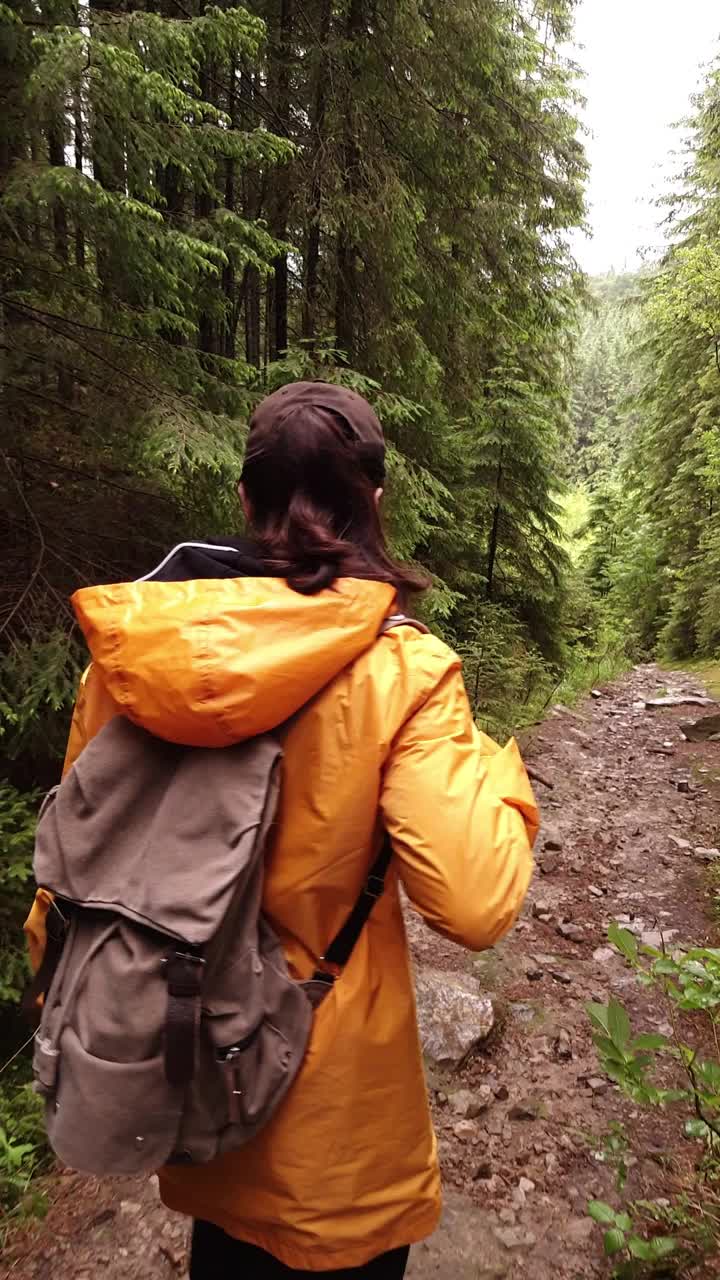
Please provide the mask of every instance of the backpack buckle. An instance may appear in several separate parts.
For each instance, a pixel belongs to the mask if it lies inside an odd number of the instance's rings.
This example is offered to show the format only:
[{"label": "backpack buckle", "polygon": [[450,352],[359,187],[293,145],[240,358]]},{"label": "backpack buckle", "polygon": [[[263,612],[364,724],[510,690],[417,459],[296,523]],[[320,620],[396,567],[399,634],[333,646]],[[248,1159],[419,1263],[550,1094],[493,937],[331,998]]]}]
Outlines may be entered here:
[{"label": "backpack buckle", "polygon": [[371,874],[367,880],[364,889],[364,893],[368,896],[374,899],[380,898],[383,894],[385,886],[384,878],[380,876]]},{"label": "backpack buckle", "polygon": [[202,988],[203,975],[205,961],[202,957],[188,953],[177,951],[163,959],[162,964],[166,976],[168,995],[177,998],[193,998],[199,996]]}]

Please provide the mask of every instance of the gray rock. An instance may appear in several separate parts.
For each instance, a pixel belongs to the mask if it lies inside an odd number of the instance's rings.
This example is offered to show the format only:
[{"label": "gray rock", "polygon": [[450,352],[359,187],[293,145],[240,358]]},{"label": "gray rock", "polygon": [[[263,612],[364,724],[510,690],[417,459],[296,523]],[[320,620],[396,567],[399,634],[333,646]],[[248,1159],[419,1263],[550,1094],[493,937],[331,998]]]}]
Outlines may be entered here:
[{"label": "gray rock", "polygon": [[479,1130],[477,1124],[472,1120],[468,1119],[464,1119],[455,1124],[453,1130],[454,1134],[457,1139],[464,1142],[470,1142],[479,1135]]},{"label": "gray rock", "polygon": [[683,838],[673,835],[669,835],[668,839],[675,848],[681,851],[687,851],[691,850],[692,846],[691,842]]},{"label": "gray rock", "polygon": [[710,863],[720,859],[720,850],[716,848],[700,847],[696,847],[694,850],[695,857],[704,862]]},{"label": "gray rock", "polygon": [[644,945],[653,947],[659,949],[663,948],[664,943],[668,943],[676,936],[678,931],[676,929],[662,930],[650,930],[643,930],[640,934],[640,940]]},{"label": "gray rock", "polygon": [[590,1077],[586,1082],[589,1089],[595,1094],[599,1095],[607,1092],[609,1085],[606,1078],[596,1077]]},{"label": "gray rock", "polygon": [[571,1037],[568,1031],[563,1027],[559,1033],[554,1045],[555,1053],[558,1058],[563,1061],[567,1061],[572,1060],[573,1054]]},{"label": "gray rock", "polygon": [[702,696],[689,694],[670,694],[658,698],[645,700],[645,707],[650,708],[675,707],[686,705],[713,706],[714,704],[713,699]]},{"label": "gray rock", "polygon": [[607,946],[605,947],[600,947],[593,952],[593,960],[594,960],[602,965],[615,958],[616,954],[614,948]]},{"label": "gray rock", "polygon": [[559,853],[546,851],[542,855],[539,864],[541,874],[548,875],[554,874],[560,864],[560,858]]},{"label": "gray rock", "polygon": [[578,943],[582,942],[585,936],[582,926],[572,923],[563,923],[557,926],[557,931],[560,936],[568,940]]},{"label": "gray rock", "polygon": [[425,969],[416,973],[416,993],[418,1020],[421,1041],[425,1057],[431,1066],[454,1065],[460,1064],[476,1044],[487,1037],[494,1024],[494,1011],[492,1001],[485,995],[480,994],[476,981],[458,973]]},{"label": "gray rock", "polygon": [[693,722],[682,724],[680,727],[686,739],[695,742],[713,739],[716,734],[720,732],[720,713],[705,716]]},{"label": "gray rock", "polygon": [[465,1119],[472,1120],[488,1108],[494,1097],[492,1089],[487,1085],[482,1085],[475,1091],[461,1089],[452,1094],[449,1099],[451,1109],[453,1113]]},{"label": "gray rock", "polygon": [[570,1244],[581,1245],[588,1241],[592,1235],[594,1230],[594,1222],[589,1218],[578,1218],[571,1219],[564,1224],[563,1231],[564,1237]]},{"label": "gray rock", "polygon": [[551,972],[551,977],[556,981],[564,985],[571,985],[573,981],[573,976],[565,970],[554,969],[549,972]]},{"label": "gray rock", "polygon": [[594,699],[599,699],[603,697],[602,691],[595,689],[591,689],[591,697]]},{"label": "gray rock", "polygon": [[536,1242],[536,1237],[532,1232],[522,1227],[509,1227],[497,1227],[493,1230],[495,1236],[505,1248],[510,1250],[526,1248],[532,1248]]},{"label": "gray rock", "polygon": [[508,1119],[518,1121],[535,1121],[539,1116],[542,1109],[542,1104],[536,1099],[528,1098],[520,1101],[512,1106],[508,1112]]},{"label": "gray rock", "polygon": [[601,888],[591,883],[588,887],[588,891],[592,897],[600,898],[604,896],[604,892]]}]

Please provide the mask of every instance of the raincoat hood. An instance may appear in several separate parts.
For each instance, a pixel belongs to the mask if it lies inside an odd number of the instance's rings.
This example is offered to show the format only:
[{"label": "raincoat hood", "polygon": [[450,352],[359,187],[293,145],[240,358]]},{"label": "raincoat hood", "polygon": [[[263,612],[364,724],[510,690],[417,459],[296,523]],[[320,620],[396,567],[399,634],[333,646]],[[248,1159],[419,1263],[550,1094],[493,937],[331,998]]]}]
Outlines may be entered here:
[{"label": "raincoat hood", "polygon": [[[392,611],[395,590],[388,584],[355,579],[340,579],[329,589],[312,596],[299,595],[279,578],[227,575],[253,567],[240,550],[207,546],[195,552],[177,548],[148,578],[135,582],[84,588],[75,593],[71,602],[106,690],[121,712],[148,731],[167,740],[192,746],[221,747],[278,727],[306,703],[374,642],[385,616]],[[200,557],[205,558],[201,572],[218,576],[182,577]]]}]

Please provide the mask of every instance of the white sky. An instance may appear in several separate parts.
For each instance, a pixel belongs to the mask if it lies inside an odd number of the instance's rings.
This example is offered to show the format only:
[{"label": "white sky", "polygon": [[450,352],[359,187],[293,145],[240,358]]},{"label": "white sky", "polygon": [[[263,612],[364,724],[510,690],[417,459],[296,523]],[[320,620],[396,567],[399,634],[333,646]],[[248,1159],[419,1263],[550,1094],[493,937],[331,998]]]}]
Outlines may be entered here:
[{"label": "white sky", "polygon": [[701,82],[702,70],[720,51],[720,0],[582,0],[577,10],[575,59],[587,73],[579,88],[588,101],[583,120],[590,132],[586,145],[591,165],[588,196],[592,240],[577,234],[571,244],[582,267],[593,275],[614,268],[619,271],[640,266],[644,249],[657,250],[664,241],[658,226],[661,213],[651,203],[666,187],[664,179],[677,169],[672,153],[680,141],[671,125],[689,112],[690,98]]}]

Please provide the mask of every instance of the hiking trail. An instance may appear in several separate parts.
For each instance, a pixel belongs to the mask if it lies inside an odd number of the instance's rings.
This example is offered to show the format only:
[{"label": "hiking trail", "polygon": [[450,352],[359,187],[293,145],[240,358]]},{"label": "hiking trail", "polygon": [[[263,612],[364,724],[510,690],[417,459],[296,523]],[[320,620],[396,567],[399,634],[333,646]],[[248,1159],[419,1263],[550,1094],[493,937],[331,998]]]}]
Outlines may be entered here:
[{"label": "hiking trail", "polygon": [[[667,1016],[656,994],[642,989],[606,940],[607,924],[617,918],[656,946],[662,937],[701,944],[715,940],[706,876],[720,827],[720,741],[686,742],[678,725],[717,708],[671,704],[647,709],[647,699],[703,694],[690,675],[643,665],[572,710],[558,708],[523,740],[525,756],[555,788],[536,787],[544,818],[536,850],[538,867],[522,917],[513,933],[494,950],[473,957],[430,933],[414,915],[407,926],[416,963],[424,972],[461,975],[493,1000],[495,1026],[486,1041],[458,1070],[432,1069],[428,1077],[444,1175],[445,1215],[437,1235],[412,1250],[408,1280],[530,1280],[587,1280],[608,1275],[599,1231],[584,1214],[589,1198],[613,1198],[613,1172],[597,1158],[598,1141],[613,1120],[623,1120],[640,1156],[629,1172],[632,1197],[656,1198],[676,1193],[693,1153],[673,1115],[637,1111],[598,1069],[584,1005],[616,995],[628,1008],[637,1031],[661,1030]],[[108,1183],[66,1172],[52,1181],[49,1216],[15,1238],[0,1269],[1,1280],[168,1280],[185,1272],[187,1223],[159,1204],[156,1180],[120,1179]]]}]

